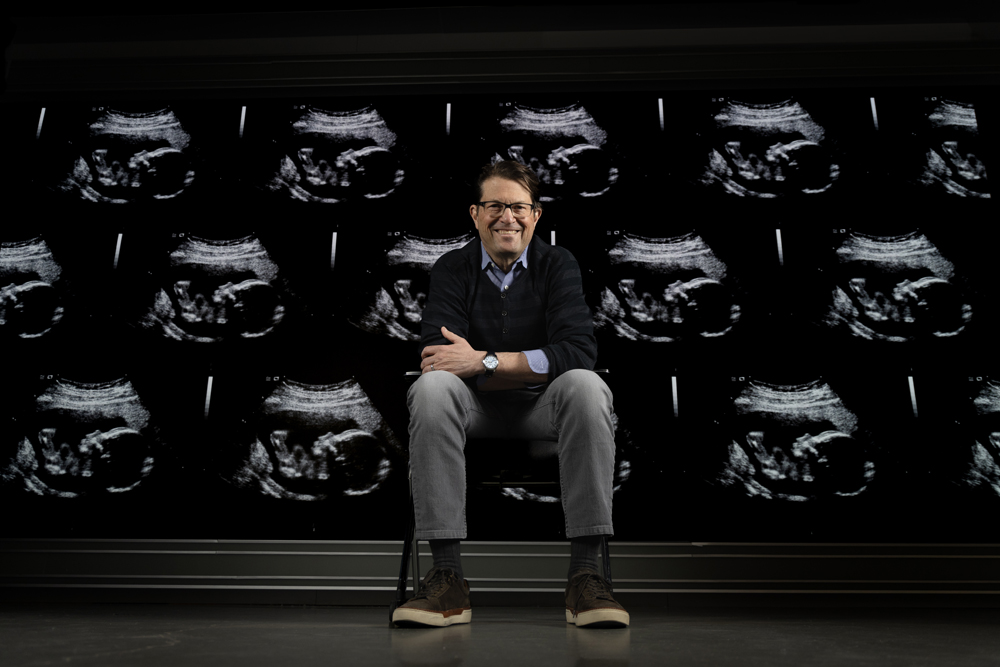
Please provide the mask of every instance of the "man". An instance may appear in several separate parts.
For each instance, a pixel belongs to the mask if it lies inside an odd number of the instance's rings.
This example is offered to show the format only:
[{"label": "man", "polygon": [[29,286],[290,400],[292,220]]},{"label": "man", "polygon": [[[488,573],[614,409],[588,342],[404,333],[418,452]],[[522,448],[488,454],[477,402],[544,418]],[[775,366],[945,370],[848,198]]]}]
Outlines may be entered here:
[{"label": "man", "polygon": [[628,626],[629,614],[612,598],[608,583],[596,571],[602,536],[613,534],[611,511],[614,452],[611,391],[592,370],[597,356],[590,312],[583,298],[579,265],[569,252],[532,237],[541,212],[538,179],[529,168],[512,160],[485,166],[478,180],[479,198],[469,209],[480,238],[442,256],[431,270],[429,297],[422,318],[422,374],[408,392],[410,451],[417,538],[429,540],[434,561],[416,596],[394,611],[393,620],[439,627],[471,621],[468,581],[464,580],[459,544],[465,537],[465,437],[508,437],[557,441],[566,532],[571,541],[571,561],[566,596],[566,620],[579,626]]}]

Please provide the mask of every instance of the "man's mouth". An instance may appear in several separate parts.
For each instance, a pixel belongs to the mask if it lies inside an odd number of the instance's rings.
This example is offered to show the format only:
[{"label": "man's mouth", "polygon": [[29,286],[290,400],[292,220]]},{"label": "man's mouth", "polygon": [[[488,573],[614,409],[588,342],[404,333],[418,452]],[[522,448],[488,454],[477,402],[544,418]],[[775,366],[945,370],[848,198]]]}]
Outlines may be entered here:
[{"label": "man's mouth", "polygon": [[498,234],[504,236],[510,236],[515,235],[520,233],[522,231],[519,229],[493,229]]}]

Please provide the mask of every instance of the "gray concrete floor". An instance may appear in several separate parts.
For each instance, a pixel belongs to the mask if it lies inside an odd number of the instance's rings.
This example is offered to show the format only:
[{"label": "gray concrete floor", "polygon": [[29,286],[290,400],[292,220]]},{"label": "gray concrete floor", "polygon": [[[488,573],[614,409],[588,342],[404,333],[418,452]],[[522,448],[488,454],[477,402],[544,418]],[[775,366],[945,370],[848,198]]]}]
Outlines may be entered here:
[{"label": "gray concrete floor", "polygon": [[585,630],[566,624],[561,608],[476,608],[471,625],[437,629],[389,629],[387,608],[282,607],[278,606],[72,604],[0,605],[0,663],[3,667],[44,665],[169,666],[358,665],[506,665],[528,666],[697,665],[857,666],[1000,665],[1000,609],[959,610],[951,609],[632,609],[632,627],[622,630]]}]

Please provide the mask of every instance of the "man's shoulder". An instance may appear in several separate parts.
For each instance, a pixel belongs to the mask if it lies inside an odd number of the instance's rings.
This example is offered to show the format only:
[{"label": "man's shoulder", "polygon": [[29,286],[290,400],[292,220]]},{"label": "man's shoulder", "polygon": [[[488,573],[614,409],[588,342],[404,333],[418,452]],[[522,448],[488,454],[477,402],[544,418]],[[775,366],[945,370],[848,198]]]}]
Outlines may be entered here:
[{"label": "man's shoulder", "polygon": [[533,247],[531,251],[531,259],[537,261],[539,265],[547,269],[558,268],[569,263],[577,263],[575,256],[567,249],[561,246],[552,245],[536,238],[531,241]]},{"label": "man's shoulder", "polygon": [[464,264],[474,268],[480,257],[480,252],[481,242],[478,236],[464,246],[449,251],[440,256],[436,261],[433,268],[438,269],[457,270]]}]

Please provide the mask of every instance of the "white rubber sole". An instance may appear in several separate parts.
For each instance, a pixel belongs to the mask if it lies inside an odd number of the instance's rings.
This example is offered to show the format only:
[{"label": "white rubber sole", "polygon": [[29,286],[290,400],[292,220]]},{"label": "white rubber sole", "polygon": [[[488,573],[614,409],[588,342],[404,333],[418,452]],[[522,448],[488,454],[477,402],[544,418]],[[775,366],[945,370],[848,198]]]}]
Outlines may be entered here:
[{"label": "white rubber sole", "polygon": [[456,624],[471,623],[472,609],[457,609],[442,613],[410,608],[400,607],[394,610],[392,618],[393,623],[410,623],[428,626],[444,627]]},{"label": "white rubber sole", "polygon": [[571,610],[566,608],[566,621],[579,627],[588,627],[588,626],[609,628],[616,627],[628,627],[631,620],[627,611],[616,609],[596,609],[576,614]]}]

